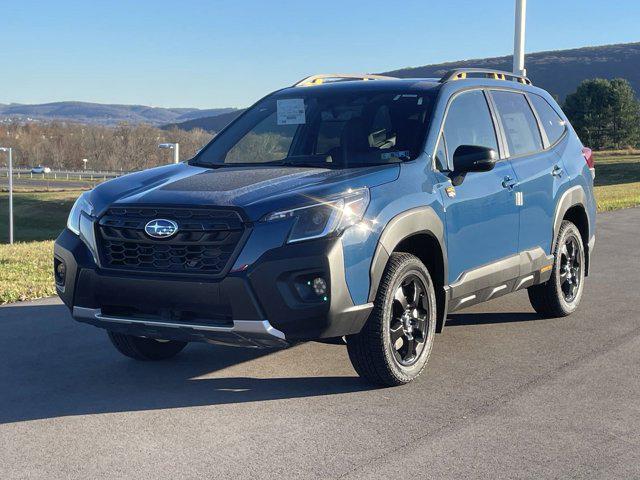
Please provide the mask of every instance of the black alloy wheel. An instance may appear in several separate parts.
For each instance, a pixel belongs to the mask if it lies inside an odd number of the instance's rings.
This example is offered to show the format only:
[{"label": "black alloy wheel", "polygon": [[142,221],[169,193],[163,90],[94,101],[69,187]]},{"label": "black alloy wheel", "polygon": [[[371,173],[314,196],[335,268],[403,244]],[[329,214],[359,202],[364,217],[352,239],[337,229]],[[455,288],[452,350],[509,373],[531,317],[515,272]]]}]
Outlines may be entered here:
[{"label": "black alloy wheel", "polygon": [[424,350],[428,333],[429,313],[429,298],[425,295],[426,287],[421,279],[416,274],[410,274],[400,282],[396,289],[392,305],[391,320],[389,325],[390,343],[395,360],[402,366],[410,366],[414,364]]},{"label": "black alloy wheel", "polygon": [[371,383],[382,386],[394,386],[406,384],[417,378],[425,368],[433,346],[437,318],[436,299],[436,288],[426,266],[414,254],[394,252],[390,257],[378,287],[373,309],[361,332],[347,337],[347,347],[350,359],[357,373]]},{"label": "black alloy wheel", "polygon": [[578,239],[574,235],[570,235],[566,239],[560,250],[560,258],[559,273],[560,285],[566,302],[571,303],[575,299],[580,286],[582,269],[581,259],[579,253]]},{"label": "black alloy wheel", "polygon": [[586,271],[586,254],[581,234],[576,225],[569,221],[563,220],[554,245],[554,262],[550,278],[544,283],[535,285],[528,288],[529,299],[536,312],[545,317],[559,317],[566,316],[574,312],[580,303],[584,288],[584,282]]}]

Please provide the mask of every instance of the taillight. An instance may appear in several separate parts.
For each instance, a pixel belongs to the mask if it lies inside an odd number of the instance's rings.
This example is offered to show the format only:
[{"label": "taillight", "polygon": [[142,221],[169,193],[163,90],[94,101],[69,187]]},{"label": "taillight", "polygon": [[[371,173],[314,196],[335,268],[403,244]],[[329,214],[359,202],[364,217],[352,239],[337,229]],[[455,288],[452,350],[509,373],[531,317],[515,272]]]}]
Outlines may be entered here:
[{"label": "taillight", "polygon": [[582,149],[582,153],[589,168],[593,178],[595,178],[595,165],[592,151],[591,149],[587,147],[583,147]]},{"label": "taillight", "polygon": [[582,153],[589,168],[591,169],[595,168],[593,156],[592,151],[590,148],[584,147],[582,149]]}]

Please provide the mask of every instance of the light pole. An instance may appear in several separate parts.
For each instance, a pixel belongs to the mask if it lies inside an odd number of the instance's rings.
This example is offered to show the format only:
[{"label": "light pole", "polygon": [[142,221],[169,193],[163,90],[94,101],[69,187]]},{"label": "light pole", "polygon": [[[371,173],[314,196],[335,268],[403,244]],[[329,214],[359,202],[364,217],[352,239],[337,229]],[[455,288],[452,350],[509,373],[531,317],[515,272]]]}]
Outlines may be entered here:
[{"label": "light pole", "polygon": [[526,15],[526,0],[516,0],[515,5],[515,20],[514,43],[513,68],[513,73],[517,75],[526,76],[525,59],[525,37]]},{"label": "light pole", "polygon": [[174,152],[174,163],[179,163],[179,143],[163,143],[158,145],[158,148],[163,149],[172,149]]},{"label": "light pole", "polygon": [[9,185],[9,243],[12,244],[14,243],[13,215],[13,177],[12,154],[12,148],[8,147],[0,147],[0,151],[8,152],[8,163]]}]

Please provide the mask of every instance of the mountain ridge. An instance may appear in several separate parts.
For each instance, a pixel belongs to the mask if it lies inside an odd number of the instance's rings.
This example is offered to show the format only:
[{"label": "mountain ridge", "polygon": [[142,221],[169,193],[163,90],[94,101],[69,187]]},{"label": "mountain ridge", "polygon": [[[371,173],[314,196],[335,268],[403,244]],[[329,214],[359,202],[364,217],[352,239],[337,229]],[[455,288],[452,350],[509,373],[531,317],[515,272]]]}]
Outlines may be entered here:
[{"label": "mountain ridge", "polygon": [[[574,92],[580,82],[588,78],[603,78],[610,79],[620,77],[628,79],[638,96],[640,92],[640,42],[631,43],[591,46],[561,50],[555,50],[527,53],[525,58],[528,77],[532,80],[533,84],[547,90],[559,100],[563,101],[569,93]],[[513,55],[506,56],[470,59],[413,67],[406,67],[381,73],[385,75],[406,78],[418,77],[423,78],[433,77],[440,78],[448,71],[456,68],[473,67],[512,71]]]},{"label": "mountain ridge", "polygon": [[106,104],[76,101],[60,101],[37,104],[22,104],[16,103],[0,104],[0,120],[39,121],[50,121],[55,120],[104,125],[116,125],[123,122],[136,124],[145,123],[158,126],[173,122],[181,122],[203,117],[213,117],[217,115],[226,113],[236,110],[232,108],[201,109],[184,107],[172,108],[154,107],[142,105]]}]

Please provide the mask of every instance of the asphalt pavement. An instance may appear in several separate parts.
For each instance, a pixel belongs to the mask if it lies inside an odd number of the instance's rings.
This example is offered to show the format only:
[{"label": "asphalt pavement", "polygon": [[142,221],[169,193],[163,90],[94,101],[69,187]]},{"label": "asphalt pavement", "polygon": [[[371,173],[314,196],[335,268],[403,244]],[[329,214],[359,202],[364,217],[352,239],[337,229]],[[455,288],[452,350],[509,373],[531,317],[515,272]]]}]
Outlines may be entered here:
[{"label": "asphalt pavement", "polygon": [[533,312],[523,291],[452,315],[444,332],[437,337],[427,371],[414,383],[400,388],[374,389],[356,378],[343,346],[309,343],[276,352],[192,344],[175,360],[159,363],[139,363],[120,356],[110,345],[103,330],[73,322],[64,306],[52,299],[0,307],[0,478],[164,479],[191,478],[455,478],[640,478],[640,208],[599,215],[595,258],[579,312],[563,319],[541,319]]}]

